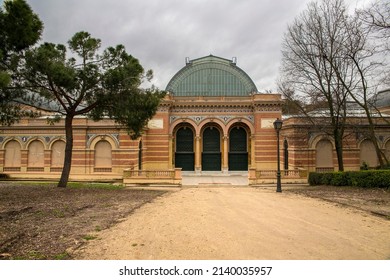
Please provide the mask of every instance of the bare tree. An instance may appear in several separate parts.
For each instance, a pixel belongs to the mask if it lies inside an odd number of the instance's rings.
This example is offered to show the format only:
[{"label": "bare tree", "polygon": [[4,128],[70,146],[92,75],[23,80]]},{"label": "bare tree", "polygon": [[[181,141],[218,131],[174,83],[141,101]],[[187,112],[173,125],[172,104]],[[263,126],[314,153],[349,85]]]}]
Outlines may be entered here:
[{"label": "bare tree", "polygon": [[[376,153],[380,166],[383,166],[389,162],[381,149],[379,141],[376,134],[376,125],[375,117],[376,112],[374,102],[378,87],[383,79],[380,78],[381,74],[385,72],[386,66],[384,57],[375,45],[370,42],[370,37],[371,33],[369,29],[364,28],[361,20],[357,17],[349,17],[344,26],[345,31],[343,37],[339,38],[338,44],[341,48],[341,52],[338,55],[337,59],[325,57],[328,62],[331,66],[349,97],[364,110],[365,116],[368,123],[368,128],[365,134],[371,140],[374,145]],[[340,61],[342,61],[343,66],[340,68]]]},{"label": "bare tree", "polygon": [[[358,9],[357,14],[358,18],[363,22],[365,28],[367,28],[371,37],[377,46],[379,52],[383,52],[386,56],[390,51],[390,2],[388,1],[378,0],[365,9],[359,10]],[[388,74],[384,75],[383,84],[390,86],[390,69],[387,69],[386,73]]]},{"label": "bare tree", "polygon": [[[329,1],[323,0],[318,3],[314,2],[308,4],[307,9],[289,26],[285,35],[282,48],[282,57],[281,78],[279,82],[279,89],[284,95],[286,99],[297,105],[301,112],[313,126],[331,135],[335,143],[339,171],[344,170],[343,157],[343,138],[345,129],[347,93],[340,78],[348,74],[344,73],[348,67],[339,58],[342,54],[343,49],[339,43],[345,34],[345,25],[347,18],[344,3],[340,0]],[[336,73],[332,65],[336,65],[340,73]]]},{"label": "bare tree", "polygon": [[365,23],[376,31],[381,33],[381,35],[387,38],[390,38],[390,2],[381,0],[381,1],[376,0],[371,6],[366,9],[358,11],[359,18]]}]

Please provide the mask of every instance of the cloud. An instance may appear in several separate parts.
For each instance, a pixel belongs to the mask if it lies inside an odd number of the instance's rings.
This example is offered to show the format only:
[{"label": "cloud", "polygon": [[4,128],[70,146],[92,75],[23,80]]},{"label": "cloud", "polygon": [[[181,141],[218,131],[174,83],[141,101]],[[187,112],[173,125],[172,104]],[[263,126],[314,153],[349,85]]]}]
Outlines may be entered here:
[{"label": "cloud", "polygon": [[166,0],[82,0],[52,0],[48,1],[36,0],[27,1],[43,21],[45,25],[43,40],[58,43],[66,43],[73,34],[81,30],[87,31],[97,38],[101,39],[104,47],[120,44],[124,45],[129,53],[138,58],[145,69],[153,69],[155,78],[153,83],[160,88],[164,89],[173,75],[185,65],[185,58],[195,59],[211,54],[229,59],[233,57],[237,57],[237,65],[245,71],[254,81],[260,91],[269,90],[276,90],[276,82],[280,60],[280,50],[282,38],[287,26],[305,7],[309,0]]}]

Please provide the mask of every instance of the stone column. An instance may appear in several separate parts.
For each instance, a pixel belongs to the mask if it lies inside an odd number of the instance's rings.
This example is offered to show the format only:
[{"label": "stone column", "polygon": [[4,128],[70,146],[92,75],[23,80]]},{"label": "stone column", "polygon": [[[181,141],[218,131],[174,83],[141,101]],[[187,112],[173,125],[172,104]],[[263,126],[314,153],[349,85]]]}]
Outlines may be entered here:
[{"label": "stone column", "polygon": [[201,147],[201,137],[198,135],[196,135],[195,140],[195,171],[196,173],[200,173],[201,171],[201,152],[202,154]]},{"label": "stone column", "polygon": [[224,135],[223,138],[223,146],[222,163],[222,169],[223,173],[228,173],[228,139],[229,139],[227,135]]}]

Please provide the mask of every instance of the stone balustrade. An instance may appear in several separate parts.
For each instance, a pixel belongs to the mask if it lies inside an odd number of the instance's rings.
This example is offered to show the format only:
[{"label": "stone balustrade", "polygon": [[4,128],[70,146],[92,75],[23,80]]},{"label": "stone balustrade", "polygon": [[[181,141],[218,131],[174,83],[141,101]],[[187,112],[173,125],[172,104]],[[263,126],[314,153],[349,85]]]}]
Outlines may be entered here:
[{"label": "stone balustrade", "polygon": [[123,172],[123,184],[130,186],[143,184],[152,185],[175,185],[177,186],[182,184],[182,179],[181,168],[174,168],[176,169],[164,170],[143,170],[125,169]]},{"label": "stone balustrade", "polygon": [[[249,170],[248,174],[249,180],[249,185],[265,184],[270,183],[276,183],[277,170],[257,170],[253,168]],[[307,178],[308,174],[307,170],[303,169],[293,169],[291,170],[281,170],[281,179],[282,183],[307,183]]]}]

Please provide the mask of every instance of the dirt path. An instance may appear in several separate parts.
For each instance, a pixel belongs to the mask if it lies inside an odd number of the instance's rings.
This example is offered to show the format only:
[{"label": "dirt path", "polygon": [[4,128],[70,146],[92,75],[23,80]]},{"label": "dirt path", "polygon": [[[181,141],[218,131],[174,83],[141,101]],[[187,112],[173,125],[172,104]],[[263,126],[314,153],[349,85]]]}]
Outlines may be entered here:
[{"label": "dirt path", "polygon": [[179,191],[167,194],[140,208],[126,220],[107,230],[100,232],[98,239],[90,241],[88,245],[73,253],[75,259],[390,259],[390,221],[361,211],[343,207],[316,199],[302,197],[286,192],[279,194],[272,189],[247,188],[185,188]]}]

